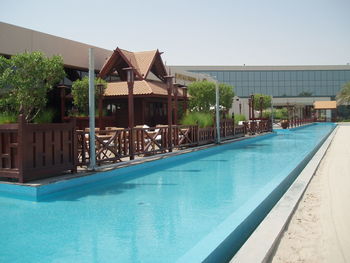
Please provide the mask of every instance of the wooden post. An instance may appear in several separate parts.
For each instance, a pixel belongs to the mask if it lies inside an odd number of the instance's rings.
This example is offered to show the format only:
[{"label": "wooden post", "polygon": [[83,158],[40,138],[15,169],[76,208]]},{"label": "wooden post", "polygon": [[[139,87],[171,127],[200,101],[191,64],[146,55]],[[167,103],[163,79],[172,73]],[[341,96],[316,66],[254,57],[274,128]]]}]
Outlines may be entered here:
[{"label": "wooden post", "polygon": [[95,170],[96,163],[95,132],[95,86],[94,59],[94,55],[93,48],[89,48],[89,161],[90,159],[89,165],[89,169],[91,170]]},{"label": "wooden post", "polygon": [[232,131],[234,137],[236,135],[235,128],[235,117],[233,113],[232,121],[233,123],[232,122],[233,128],[233,133]]},{"label": "wooden post", "polygon": [[249,111],[249,119],[250,121],[252,117],[251,116],[251,99],[252,98],[248,99]]},{"label": "wooden post", "polygon": [[24,138],[25,134],[25,132],[24,130],[26,125],[24,116],[21,114],[20,113],[18,120],[18,136],[17,140],[18,144],[18,179],[20,183],[23,183],[25,181],[24,166],[25,154],[24,147],[26,147]]},{"label": "wooden post", "polygon": [[101,130],[103,129],[103,121],[102,117],[103,113],[103,91],[104,85],[102,84],[97,84],[98,89],[99,93],[98,101],[98,105],[99,119],[98,119],[100,131]]},{"label": "wooden post", "polygon": [[177,114],[178,110],[178,87],[176,84],[174,87],[174,125],[177,125],[178,123],[178,118]]},{"label": "wooden post", "polygon": [[254,112],[254,105],[255,107],[254,102],[254,96],[252,93],[251,98],[251,105],[252,117],[253,121],[255,119]]},{"label": "wooden post", "polygon": [[74,169],[73,167],[72,173],[76,173],[77,172],[78,158],[78,146],[77,141],[76,124],[76,117],[74,117],[70,119],[70,121],[72,125],[72,131],[71,129],[72,135],[72,154]]},{"label": "wooden post", "polygon": [[61,106],[61,122],[65,121],[64,120],[65,114],[65,98],[66,94],[65,92],[66,86],[62,85],[63,86],[57,86],[60,88],[60,92]]},{"label": "wooden post", "polygon": [[145,118],[146,104],[144,97],[142,100],[142,123],[145,124]]},{"label": "wooden post", "polygon": [[129,150],[130,160],[133,160],[135,151],[134,150],[134,138],[133,134],[134,122],[134,99],[133,95],[134,81],[134,69],[131,67],[123,69],[126,70],[127,74],[128,96],[128,127],[130,128],[129,133]]},{"label": "wooden post", "polygon": [[183,111],[185,115],[187,111],[187,87],[183,87]]},{"label": "wooden post", "polygon": [[260,119],[262,119],[263,107],[263,97],[260,97],[259,101],[260,105]]},{"label": "wooden post", "polygon": [[169,152],[172,152],[172,99],[173,81],[173,76],[171,76],[167,75],[169,76],[165,76],[167,82],[168,100],[167,112],[168,116],[168,142]]}]

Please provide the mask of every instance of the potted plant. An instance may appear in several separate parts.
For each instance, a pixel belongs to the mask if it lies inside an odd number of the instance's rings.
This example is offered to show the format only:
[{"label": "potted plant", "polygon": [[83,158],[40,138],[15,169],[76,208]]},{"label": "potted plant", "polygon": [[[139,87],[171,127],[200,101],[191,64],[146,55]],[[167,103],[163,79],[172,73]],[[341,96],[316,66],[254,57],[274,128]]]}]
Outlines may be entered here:
[{"label": "potted plant", "polygon": [[289,126],[289,120],[282,120],[281,122],[281,126],[283,129],[287,129]]}]

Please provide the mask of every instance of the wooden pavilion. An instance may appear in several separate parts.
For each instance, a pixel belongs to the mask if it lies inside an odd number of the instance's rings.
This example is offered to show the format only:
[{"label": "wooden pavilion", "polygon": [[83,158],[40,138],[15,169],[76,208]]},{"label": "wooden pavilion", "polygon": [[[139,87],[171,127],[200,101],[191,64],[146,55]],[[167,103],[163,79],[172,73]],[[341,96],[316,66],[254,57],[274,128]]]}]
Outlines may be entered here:
[{"label": "wooden pavilion", "polygon": [[336,113],[337,108],[337,104],[336,101],[315,101],[313,105],[315,112],[316,110],[315,119],[318,121],[325,121],[329,122],[332,121],[336,121],[337,115],[337,111]]},{"label": "wooden pavilion", "polygon": [[[107,60],[99,73],[99,77],[107,80],[111,76],[118,76],[119,80],[115,82],[108,82],[103,98],[103,107],[109,116],[113,116],[114,122],[114,126],[121,127],[132,127],[135,125],[143,125],[154,126],[160,124],[178,124],[178,101],[182,101],[184,110],[187,108],[187,93],[185,87],[173,83],[173,77],[169,76],[161,57],[162,53],[157,50],[140,52],[131,52],[117,48]],[[172,114],[168,114],[169,110]]]}]

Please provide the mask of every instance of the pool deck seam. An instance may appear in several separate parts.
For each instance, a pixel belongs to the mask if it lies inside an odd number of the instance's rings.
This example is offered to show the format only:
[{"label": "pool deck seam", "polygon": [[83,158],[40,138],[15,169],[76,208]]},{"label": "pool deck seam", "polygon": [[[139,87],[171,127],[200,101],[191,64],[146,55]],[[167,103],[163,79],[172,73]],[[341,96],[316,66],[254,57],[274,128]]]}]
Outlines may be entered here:
[{"label": "pool deck seam", "polygon": [[305,191],[317,169],[321,161],[324,157],[338,129],[338,125],[331,133],[313,157],[305,167],[290,187],[252,234],[231,260],[230,263],[261,262],[268,262],[273,254],[280,239]]}]

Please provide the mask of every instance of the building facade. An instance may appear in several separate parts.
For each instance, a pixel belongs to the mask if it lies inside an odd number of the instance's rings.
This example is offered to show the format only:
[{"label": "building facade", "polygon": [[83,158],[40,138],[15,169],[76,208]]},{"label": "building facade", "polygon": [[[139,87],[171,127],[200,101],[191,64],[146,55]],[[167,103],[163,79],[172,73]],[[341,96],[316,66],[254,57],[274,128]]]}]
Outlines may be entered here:
[{"label": "building facade", "polygon": [[235,94],[240,97],[248,97],[252,94],[258,93],[270,95],[274,97],[335,97],[341,88],[345,83],[350,81],[350,65],[337,65],[335,66],[173,66],[171,67],[174,72],[178,70],[196,73],[206,74],[216,78],[220,82],[229,84],[235,87]]},{"label": "building facade", "polygon": [[[273,96],[273,104],[278,107],[293,105],[301,108],[306,106],[312,107],[314,101],[327,100],[334,100],[336,95],[345,83],[350,81],[350,65],[336,65],[332,66],[170,66],[171,72],[175,77],[175,82],[186,86],[193,81],[198,80],[214,78],[218,81],[234,86],[236,98],[232,108],[247,112],[247,98],[252,94],[260,93]],[[93,46],[95,59],[95,71],[97,75],[107,59],[114,51],[97,47],[24,28],[0,22],[0,55],[8,57],[17,53],[39,51],[43,52],[48,56],[59,55],[63,57],[66,75],[60,84],[70,86],[76,80],[88,75],[88,49]],[[108,82],[121,80],[118,74],[111,74],[107,80]],[[58,98],[55,93],[52,98]]]}]

